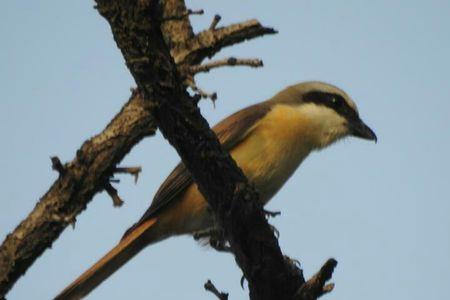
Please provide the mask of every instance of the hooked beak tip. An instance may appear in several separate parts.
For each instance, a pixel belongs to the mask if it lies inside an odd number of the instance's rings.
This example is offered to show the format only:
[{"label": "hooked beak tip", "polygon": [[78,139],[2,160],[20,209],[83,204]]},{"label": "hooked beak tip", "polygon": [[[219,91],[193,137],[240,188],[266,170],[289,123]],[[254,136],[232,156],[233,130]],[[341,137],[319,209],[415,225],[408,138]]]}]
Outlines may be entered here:
[{"label": "hooked beak tip", "polygon": [[377,144],[378,140],[377,136],[374,131],[361,120],[356,121],[351,127],[351,131],[353,136],[368,140],[374,141]]}]

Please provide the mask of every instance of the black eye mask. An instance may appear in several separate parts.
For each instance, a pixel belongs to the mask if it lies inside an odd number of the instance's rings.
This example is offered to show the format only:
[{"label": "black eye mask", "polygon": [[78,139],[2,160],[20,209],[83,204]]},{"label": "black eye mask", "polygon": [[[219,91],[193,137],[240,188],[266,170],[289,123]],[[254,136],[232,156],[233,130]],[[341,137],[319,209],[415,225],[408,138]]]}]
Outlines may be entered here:
[{"label": "black eye mask", "polygon": [[306,103],[314,103],[318,105],[322,105],[331,108],[346,119],[349,120],[354,120],[359,118],[358,113],[351,107],[348,104],[342,96],[338,94],[333,93],[329,93],[317,91],[312,91],[304,94],[303,101]]}]

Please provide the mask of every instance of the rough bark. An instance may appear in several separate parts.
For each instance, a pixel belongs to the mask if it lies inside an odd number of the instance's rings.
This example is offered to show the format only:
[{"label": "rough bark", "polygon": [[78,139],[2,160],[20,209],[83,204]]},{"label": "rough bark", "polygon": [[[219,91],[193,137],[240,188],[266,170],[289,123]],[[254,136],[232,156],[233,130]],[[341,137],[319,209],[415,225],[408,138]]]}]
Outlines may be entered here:
[{"label": "rough bark", "polygon": [[[54,169],[60,173],[59,177],[39,200],[36,206],[32,211],[5,239],[0,247],[0,299],[4,297],[16,282],[45,250],[49,248],[67,226],[75,223],[76,216],[84,210],[95,194],[109,187],[109,179],[113,174],[117,165],[132,148],[136,144],[145,137],[153,134],[156,129],[152,111],[154,105],[149,100],[143,101],[139,92],[134,92],[121,110],[101,133],[88,140],[76,151],[77,155],[72,161],[64,165],[56,158],[52,159]],[[171,47],[171,54],[178,58],[181,52],[189,56],[190,51],[199,51],[199,47],[188,50],[181,45],[190,39],[200,40],[193,33],[188,17],[176,18],[186,12],[184,1],[172,0],[162,1],[162,7],[163,18],[167,18],[161,27],[166,40]],[[222,39],[231,39],[236,43],[252,37],[263,35],[271,30],[258,25],[259,29],[259,34],[255,36],[254,29],[246,35],[242,30],[239,37],[234,37],[236,31],[230,31],[230,37],[222,35],[217,37],[217,41],[200,41],[201,44],[208,48]],[[189,65],[184,65],[180,63],[177,67],[185,72],[183,76],[189,76]],[[193,55],[199,63],[207,56]],[[222,43],[225,47],[231,43]],[[199,52],[207,54],[207,50]]]},{"label": "rough bark", "polygon": [[132,148],[143,138],[154,133],[156,129],[151,112],[152,104],[133,94],[129,101],[101,133],[85,142],[77,152],[75,159],[63,166],[57,159],[53,158],[53,166],[59,173],[59,177],[41,198],[34,209],[4,241],[0,248],[0,296],[4,296],[17,280],[45,250],[51,246],[65,228],[70,224],[74,224],[76,216],[84,210],[93,196],[104,188],[113,172],[115,167]]},{"label": "rough bark", "polygon": [[[258,200],[258,194],[248,183],[242,172],[228,154],[221,149],[220,144],[190,97],[186,92],[182,83],[182,78],[177,69],[160,29],[161,18],[155,1],[107,1],[97,0],[98,10],[109,22],[116,42],[122,53],[130,71],[146,99],[151,99],[157,103],[155,110],[155,118],[159,129],[176,150],[191,173],[199,188],[208,201],[225,233],[225,238],[229,241],[231,250],[248,281],[251,299],[292,299],[305,283],[301,272],[283,257],[278,242],[267,221]],[[185,55],[183,59],[193,59]],[[215,49],[207,49],[213,53]]]},{"label": "rough bark", "polygon": [[157,1],[143,0],[96,0],[98,10],[109,22],[115,39],[138,86],[140,92],[135,92],[122,110],[101,133],[83,144],[73,162],[63,165],[54,159],[54,167],[61,175],[41,199],[33,211],[5,240],[0,248],[0,298],[2,298],[17,280],[79,214],[96,193],[108,187],[110,178],[116,166],[135,144],[145,137],[154,133],[156,125],[178,152],[210,204],[223,228],[237,261],[249,283],[251,299],[314,299],[331,289],[324,284],[331,276],[335,263],[327,263],[316,276],[306,283],[300,269],[283,256],[273,233],[257,200],[258,196],[228,153],[224,152],[207,123],[200,114],[195,101],[186,92],[186,84],[193,81],[194,72],[205,58],[212,56],[224,47],[275,31],[260,25],[256,19],[216,29],[219,18],[215,18],[210,28],[195,35],[190,24],[184,1],[176,0]]}]

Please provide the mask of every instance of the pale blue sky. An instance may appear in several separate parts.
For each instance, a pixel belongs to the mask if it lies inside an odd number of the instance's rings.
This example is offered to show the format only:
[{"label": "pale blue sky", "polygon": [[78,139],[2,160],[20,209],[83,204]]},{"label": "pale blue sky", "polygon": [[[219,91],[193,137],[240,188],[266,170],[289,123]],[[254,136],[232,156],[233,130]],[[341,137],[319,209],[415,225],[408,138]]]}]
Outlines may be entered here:
[{"label": "pale blue sky", "polygon": [[[192,9],[204,8],[207,14],[192,19],[196,30],[208,27],[214,13],[222,14],[222,25],[254,17],[279,30],[280,34],[249,42],[226,50],[219,56],[262,57],[266,66],[260,70],[240,68],[218,70],[199,78],[200,85],[206,90],[219,92],[216,110],[206,101],[201,103],[202,112],[212,124],[237,109],[270,97],[285,85],[312,79],[328,81],[345,89],[357,102],[363,119],[375,130],[379,138],[378,145],[355,139],[349,139],[321,152],[312,154],[269,205],[270,210],[282,210],[282,215],[271,222],[281,231],[280,243],[284,252],[300,260],[308,277],[328,258],[333,256],[340,262],[333,277],[337,289],[325,299],[347,300],[354,299],[447,299],[450,279],[450,199],[448,190],[450,159],[450,1],[326,0],[268,1],[196,1],[187,1]],[[5,0],[0,11],[0,135],[2,139],[0,150],[0,236],[1,240],[23,219],[58,175],[51,170],[49,157],[56,154],[64,161],[70,160],[85,139],[99,132],[122,106],[134,83],[112,38],[109,27],[87,1],[41,1]],[[97,195],[84,213],[79,217],[75,230],[68,228],[14,287],[8,299],[49,299],[114,245],[127,227],[139,217],[149,204],[156,189],[178,160],[176,153],[159,134],[140,143],[124,160],[123,165],[142,165],[143,173],[137,185],[129,177],[122,177],[118,189],[126,204],[115,210],[106,194]],[[231,256],[200,247],[190,238],[181,236],[146,249],[90,295],[89,299],[215,299],[201,287],[208,278],[230,293],[230,299],[245,299],[248,293],[239,287],[240,272]]]}]

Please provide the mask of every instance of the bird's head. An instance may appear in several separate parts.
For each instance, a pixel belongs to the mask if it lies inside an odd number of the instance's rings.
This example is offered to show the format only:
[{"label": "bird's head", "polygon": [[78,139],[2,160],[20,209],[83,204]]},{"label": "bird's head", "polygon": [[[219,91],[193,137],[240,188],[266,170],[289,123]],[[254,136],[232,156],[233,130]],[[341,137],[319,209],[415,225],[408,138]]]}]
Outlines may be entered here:
[{"label": "bird's head", "polygon": [[287,88],[274,97],[272,101],[282,104],[292,106],[301,118],[307,136],[311,138],[315,148],[322,148],[329,145],[338,140],[348,136],[353,136],[369,140],[377,141],[377,136],[361,119],[357,108],[350,96],[340,89],[332,85],[321,82],[304,82]]}]

